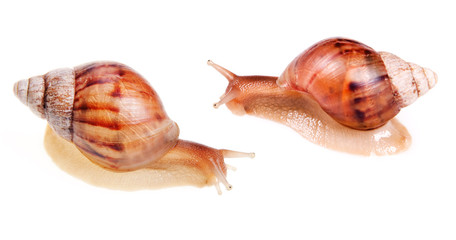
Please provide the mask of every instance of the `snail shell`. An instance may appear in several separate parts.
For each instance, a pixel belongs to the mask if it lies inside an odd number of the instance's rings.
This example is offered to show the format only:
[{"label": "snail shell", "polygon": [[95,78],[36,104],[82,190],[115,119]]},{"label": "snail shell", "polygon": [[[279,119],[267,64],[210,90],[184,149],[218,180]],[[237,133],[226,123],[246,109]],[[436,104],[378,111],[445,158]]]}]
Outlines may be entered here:
[{"label": "snail shell", "polygon": [[341,124],[357,129],[365,130],[377,128],[381,126],[398,114],[401,108],[408,106],[434,86],[437,81],[437,75],[429,69],[421,67],[415,64],[406,62],[391,53],[383,52],[378,53],[370,47],[356,41],[347,39],[332,38],[319,42],[296,57],[288,66],[276,82],[279,86],[286,89],[302,91],[310,94],[329,115]]},{"label": "snail shell", "polygon": [[122,171],[139,169],[160,158],[176,145],[179,133],[178,125],[168,117],[157,94],[145,80],[132,69],[119,63],[99,62],[78,66],[73,69],[69,68],[58,69],[41,76],[34,77],[18,82],[15,86],[16,94],[22,102],[29,106],[32,111],[42,118],[46,119],[53,130],[61,137],[74,143],[79,150],[89,159],[104,167],[114,170]]}]

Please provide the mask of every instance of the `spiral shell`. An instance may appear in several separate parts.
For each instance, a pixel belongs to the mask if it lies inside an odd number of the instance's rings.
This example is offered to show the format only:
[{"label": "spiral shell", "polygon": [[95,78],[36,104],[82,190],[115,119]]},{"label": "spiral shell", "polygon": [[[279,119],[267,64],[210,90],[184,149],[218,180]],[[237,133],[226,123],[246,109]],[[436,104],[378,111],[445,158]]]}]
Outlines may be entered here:
[{"label": "spiral shell", "polygon": [[75,67],[74,69],[67,68],[54,70],[44,75],[31,78],[17,82],[14,87],[15,95],[36,114],[42,118],[46,119],[51,127],[58,135],[71,142],[90,160],[108,169],[120,171],[135,170],[148,165],[160,158],[176,145],[179,133],[178,125],[168,117],[157,94],[147,82],[147,81],[132,69],[120,63],[108,62],[96,62]]},{"label": "spiral shell", "polygon": [[396,115],[404,107],[410,104],[434,86],[437,81],[437,75],[429,69],[422,68],[415,64],[406,62],[392,54],[383,52],[378,53],[370,47],[353,40],[332,38],[319,42],[296,57],[277,80],[277,84],[282,88],[301,91],[308,93],[317,101],[324,111],[340,123],[353,128],[365,130],[380,127]]}]

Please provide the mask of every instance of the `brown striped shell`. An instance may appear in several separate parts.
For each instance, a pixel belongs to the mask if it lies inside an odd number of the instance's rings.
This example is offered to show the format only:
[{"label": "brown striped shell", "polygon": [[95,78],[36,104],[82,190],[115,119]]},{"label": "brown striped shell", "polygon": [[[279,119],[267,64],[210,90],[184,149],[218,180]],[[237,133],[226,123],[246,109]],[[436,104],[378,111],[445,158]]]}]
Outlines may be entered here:
[{"label": "brown striped shell", "polygon": [[278,85],[286,89],[302,91],[310,94],[328,114],[340,123],[353,128],[364,130],[378,128],[394,117],[403,107],[409,105],[435,85],[438,77],[431,70],[406,62],[392,54],[384,52],[379,53],[367,46],[359,42],[347,39],[332,38],[319,42],[296,57],[289,65],[277,81]]},{"label": "brown striped shell", "polygon": [[139,169],[150,164],[164,155],[177,144],[179,132],[178,125],[168,117],[157,94],[147,82],[147,81],[132,69],[122,64],[111,62],[96,62],[75,67],[55,70],[43,75],[23,80],[15,84],[15,93],[22,102],[30,107],[32,111],[42,118],[46,118],[50,126],[58,135],[71,142],[90,160],[106,168],[113,170],[123,171]]}]

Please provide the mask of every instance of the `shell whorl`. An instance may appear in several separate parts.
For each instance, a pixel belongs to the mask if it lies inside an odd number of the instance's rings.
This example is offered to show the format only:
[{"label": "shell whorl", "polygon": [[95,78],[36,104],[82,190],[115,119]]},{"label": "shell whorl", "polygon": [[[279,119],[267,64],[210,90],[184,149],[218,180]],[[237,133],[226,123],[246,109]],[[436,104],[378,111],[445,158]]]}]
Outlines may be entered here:
[{"label": "shell whorl", "polygon": [[53,130],[59,135],[68,141],[72,141],[72,117],[74,94],[74,89],[75,79],[74,70],[70,68],[62,68],[51,71],[44,75],[32,77],[28,79],[17,82],[14,86],[14,92],[21,102],[29,107],[31,111],[41,118],[45,118]]},{"label": "shell whorl", "polygon": [[413,103],[419,97],[425,94],[429,90],[434,87],[437,82],[437,74],[428,68],[424,68],[416,64],[407,62],[393,54],[386,52],[379,52],[380,55],[384,63],[392,84],[395,100],[401,108],[405,107]]}]

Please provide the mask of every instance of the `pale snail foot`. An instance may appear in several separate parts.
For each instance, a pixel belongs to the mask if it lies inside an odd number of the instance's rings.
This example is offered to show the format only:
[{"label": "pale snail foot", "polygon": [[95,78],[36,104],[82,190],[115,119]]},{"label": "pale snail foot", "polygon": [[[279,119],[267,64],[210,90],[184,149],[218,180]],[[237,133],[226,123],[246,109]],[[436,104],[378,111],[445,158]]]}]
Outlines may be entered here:
[{"label": "pale snail foot", "polygon": [[[215,176],[209,178],[203,174],[198,169],[189,167],[169,166],[166,168],[151,169],[153,168],[145,168],[134,171],[122,172],[114,172],[101,167],[88,160],[73,144],[56,135],[54,131],[47,125],[44,138],[44,145],[47,152],[53,161],[58,167],[72,176],[77,178],[91,185],[104,188],[116,190],[131,191],[158,189],[177,186],[190,186],[203,187],[209,185],[214,185],[220,195],[221,194],[220,183],[224,184],[229,191],[233,187],[227,182],[225,174],[219,171]],[[227,150],[220,150],[224,157],[228,158],[233,157],[251,157],[255,154],[249,153],[245,153]],[[228,170],[233,168],[227,165]]]}]

